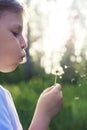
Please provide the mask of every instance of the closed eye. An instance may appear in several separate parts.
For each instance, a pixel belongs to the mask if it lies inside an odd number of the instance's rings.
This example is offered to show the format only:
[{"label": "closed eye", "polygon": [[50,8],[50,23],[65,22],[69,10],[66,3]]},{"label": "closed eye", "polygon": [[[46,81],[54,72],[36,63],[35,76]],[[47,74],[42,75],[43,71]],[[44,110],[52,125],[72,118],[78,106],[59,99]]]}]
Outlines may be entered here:
[{"label": "closed eye", "polygon": [[12,34],[16,37],[20,34],[16,32],[12,32]]}]

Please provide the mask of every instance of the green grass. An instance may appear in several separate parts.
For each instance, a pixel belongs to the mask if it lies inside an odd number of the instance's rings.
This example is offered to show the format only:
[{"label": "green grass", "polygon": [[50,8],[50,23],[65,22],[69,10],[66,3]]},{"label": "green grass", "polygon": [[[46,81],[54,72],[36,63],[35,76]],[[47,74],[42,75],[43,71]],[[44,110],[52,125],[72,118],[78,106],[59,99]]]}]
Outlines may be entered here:
[{"label": "green grass", "polygon": [[[87,81],[80,81],[77,85],[67,84],[63,86],[63,87],[64,105],[60,113],[53,118],[50,125],[49,130],[87,130]],[[21,122],[23,126],[24,130],[28,130],[27,129],[31,121],[35,108],[38,98],[40,94],[44,89],[50,85],[50,80],[48,81],[43,81],[43,80],[39,78],[35,78],[27,82],[22,82],[18,84],[8,85],[4,84],[5,87],[11,92],[17,109]]]}]

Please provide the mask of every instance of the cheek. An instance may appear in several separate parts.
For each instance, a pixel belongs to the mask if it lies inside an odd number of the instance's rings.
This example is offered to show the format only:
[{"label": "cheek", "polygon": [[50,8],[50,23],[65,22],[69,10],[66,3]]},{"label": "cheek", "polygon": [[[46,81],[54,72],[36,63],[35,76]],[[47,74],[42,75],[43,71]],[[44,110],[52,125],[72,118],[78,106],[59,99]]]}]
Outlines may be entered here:
[{"label": "cheek", "polygon": [[0,61],[3,61],[1,62],[0,63],[0,71],[5,72],[10,72],[14,70],[15,70],[19,63],[20,57],[20,53],[19,49],[15,47],[14,49],[13,46],[8,47],[6,46],[3,50],[2,48],[3,52],[1,53],[0,54],[1,54],[0,57]]},{"label": "cheek", "polygon": [[[8,45],[4,46],[6,47],[2,46],[2,50],[0,49],[1,50],[0,55],[0,62],[1,60],[0,65],[0,71],[5,72],[10,72],[14,70],[15,70],[19,63],[20,52],[18,48],[14,46],[13,46],[9,43],[5,43]],[[6,46],[9,45],[11,46]]]},{"label": "cheek", "polygon": [[20,44],[18,40],[17,41],[15,37],[14,39],[14,36],[7,32],[0,29],[0,62],[1,60],[0,65],[0,71],[4,72],[11,71],[15,70],[15,69],[19,63],[19,59],[21,54],[21,49]]},{"label": "cheek", "polygon": [[0,54],[1,56],[0,57],[3,59],[8,60],[13,59],[13,61],[15,57],[16,59],[20,54],[21,50],[19,42],[14,38],[13,37],[9,37],[5,36],[5,38],[1,37],[3,38],[0,37]]}]

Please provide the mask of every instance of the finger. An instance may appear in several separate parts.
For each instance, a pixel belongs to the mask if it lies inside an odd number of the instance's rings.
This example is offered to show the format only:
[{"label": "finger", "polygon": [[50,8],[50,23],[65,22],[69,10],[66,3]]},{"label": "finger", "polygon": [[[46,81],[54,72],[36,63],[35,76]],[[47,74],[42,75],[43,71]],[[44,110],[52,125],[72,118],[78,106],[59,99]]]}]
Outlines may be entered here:
[{"label": "finger", "polygon": [[61,91],[62,91],[62,88],[60,84],[56,84],[56,85],[50,87],[44,90],[43,93],[45,93],[53,91],[58,91],[56,92]]},{"label": "finger", "polygon": [[62,91],[62,88],[60,84],[56,84],[54,87],[54,89],[59,90],[57,91]]},{"label": "finger", "polygon": [[48,88],[43,91],[43,93],[48,92],[52,90],[54,86],[52,86]]}]

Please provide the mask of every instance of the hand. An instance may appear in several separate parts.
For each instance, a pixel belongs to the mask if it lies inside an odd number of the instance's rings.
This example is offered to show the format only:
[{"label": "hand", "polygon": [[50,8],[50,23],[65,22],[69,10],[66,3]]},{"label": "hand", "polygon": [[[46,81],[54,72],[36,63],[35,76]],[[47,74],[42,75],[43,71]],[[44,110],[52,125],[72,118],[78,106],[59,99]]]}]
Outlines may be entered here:
[{"label": "hand", "polygon": [[33,119],[31,123],[30,128],[27,130],[48,130],[49,125],[50,121],[52,118],[54,116],[59,112],[63,104],[63,99],[61,87],[59,84],[57,84],[53,86],[49,88],[48,88],[45,90],[43,92],[40,96],[38,101],[37,104],[36,109],[34,114]]},{"label": "hand", "polygon": [[58,84],[57,84],[53,86],[49,88],[48,88],[45,90],[43,92],[40,96],[39,100],[38,101],[37,106],[39,110],[39,112],[43,113],[44,115],[45,117],[45,115],[49,117],[50,119],[57,114],[60,110],[63,104],[63,98],[61,86]]}]

